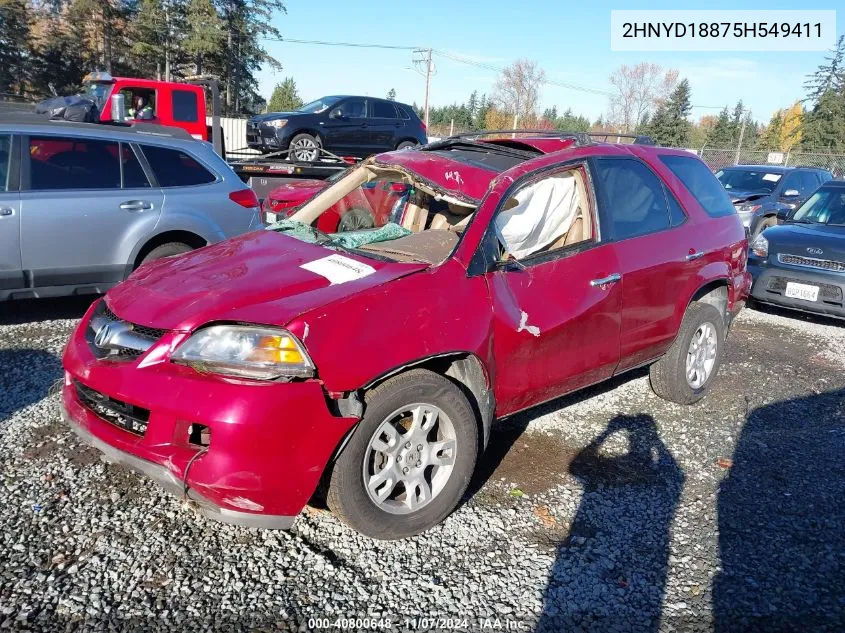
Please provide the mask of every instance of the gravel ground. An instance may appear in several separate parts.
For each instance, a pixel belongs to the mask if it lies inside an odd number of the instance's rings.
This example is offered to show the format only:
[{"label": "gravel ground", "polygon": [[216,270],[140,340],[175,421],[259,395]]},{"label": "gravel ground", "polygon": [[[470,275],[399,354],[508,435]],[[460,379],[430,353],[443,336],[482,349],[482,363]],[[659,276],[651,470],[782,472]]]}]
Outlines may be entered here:
[{"label": "gravel ground", "polygon": [[0,305],[0,629],[59,630],[302,630],[359,624],[354,628],[405,630],[680,631],[845,630],[845,374],[842,370],[845,328],[835,322],[770,311],[745,310],[734,327],[725,361],[712,393],[694,408],[669,404],[652,395],[643,371],[499,423],[466,502],[442,526],[403,542],[375,542],[350,531],[320,507],[308,508],[289,532],[260,531],[217,524],[197,516],[151,484],[99,460],[97,453],[80,445],[59,420],[58,398],[47,394],[61,375],[59,356],[64,343],[85,306],[77,300]]}]

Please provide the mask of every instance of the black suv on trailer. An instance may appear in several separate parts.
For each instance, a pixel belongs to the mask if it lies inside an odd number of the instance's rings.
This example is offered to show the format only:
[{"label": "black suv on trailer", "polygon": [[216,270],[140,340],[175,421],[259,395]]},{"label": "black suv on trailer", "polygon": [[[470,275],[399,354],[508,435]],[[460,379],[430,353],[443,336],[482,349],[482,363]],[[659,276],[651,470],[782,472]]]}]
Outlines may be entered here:
[{"label": "black suv on trailer", "polygon": [[778,223],[778,217],[782,220],[793,210],[799,207],[819,186],[832,179],[831,173],[821,168],[807,167],[788,167],[769,165],[737,165],[724,168],[716,172],[716,176],[730,196],[739,216],[753,238],[763,230]]},{"label": "black suv on trailer", "polygon": [[373,154],[427,143],[425,126],[410,106],[388,100],[356,96],[327,96],[305,105],[296,112],[270,113],[253,117],[247,123],[247,141],[249,148],[266,153],[290,150],[289,156],[293,161],[312,162],[319,160],[319,147],[337,155],[363,158]]}]

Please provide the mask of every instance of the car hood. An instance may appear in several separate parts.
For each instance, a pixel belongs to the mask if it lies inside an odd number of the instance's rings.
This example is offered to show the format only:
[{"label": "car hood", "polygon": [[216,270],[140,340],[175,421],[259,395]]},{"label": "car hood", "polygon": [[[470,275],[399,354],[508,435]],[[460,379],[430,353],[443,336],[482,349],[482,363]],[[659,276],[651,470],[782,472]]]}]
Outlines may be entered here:
[{"label": "car hood", "polygon": [[280,186],[274,189],[268,194],[268,198],[274,200],[305,200],[315,195],[320,191],[326,188],[329,185],[325,181],[313,179],[302,179],[293,181]]},{"label": "car hood", "polygon": [[251,117],[249,120],[254,123],[259,123],[264,121],[277,119],[280,118],[286,118],[297,115],[301,115],[303,113],[291,112],[274,112],[270,113],[262,114]]},{"label": "car hood", "polygon": [[732,189],[730,190],[726,190],[733,203],[736,204],[742,203],[747,201],[758,200],[769,197],[772,193],[749,191]]},{"label": "car hood", "polygon": [[[150,327],[175,330],[190,330],[210,321],[234,321],[276,325],[284,325],[304,312],[427,268],[427,264],[386,262],[303,242],[289,236],[265,230],[251,233],[179,256],[156,261],[142,267],[108,293],[106,299],[110,309],[122,319]],[[353,279],[338,282],[338,275],[349,275],[351,269]],[[328,257],[334,258],[329,262],[313,263]]]},{"label": "car hood", "polygon": [[845,262],[845,227],[835,226],[804,224],[784,224],[765,230],[765,237],[769,243],[769,255],[779,253],[789,254],[818,259],[841,261]]}]

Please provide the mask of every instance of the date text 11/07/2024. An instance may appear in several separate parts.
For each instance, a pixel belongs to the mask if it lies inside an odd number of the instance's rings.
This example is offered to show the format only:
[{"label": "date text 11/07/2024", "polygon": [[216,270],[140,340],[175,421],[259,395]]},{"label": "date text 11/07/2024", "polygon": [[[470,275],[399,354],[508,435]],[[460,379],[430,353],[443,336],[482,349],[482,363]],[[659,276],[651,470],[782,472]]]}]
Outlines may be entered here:
[{"label": "date text 11/07/2024", "polygon": [[475,619],[455,617],[421,617],[404,617],[396,619],[385,617],[348,618],[338,617],[325,617],[309,618],[307,624],[309,630],[376,630],[391,631],[395,630],[410,631],[443,631],[447,630],[462,631],[473,631],[477,630],[494,631],[529,631],[534,627],[528,622],[513,618],[502,618],[496,617]]}]

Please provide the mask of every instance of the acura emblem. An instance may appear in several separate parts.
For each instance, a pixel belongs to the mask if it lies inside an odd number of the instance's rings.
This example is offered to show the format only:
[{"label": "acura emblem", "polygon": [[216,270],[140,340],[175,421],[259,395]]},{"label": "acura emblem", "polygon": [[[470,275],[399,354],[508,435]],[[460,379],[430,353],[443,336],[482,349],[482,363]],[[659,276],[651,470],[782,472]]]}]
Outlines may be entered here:
[{"label": "acura emblem", "polygon": [[113,347],[123,335],[129,332],[132,328],[128,325],[122,322],[111,321],[102,325],[97,331],[94,338],[94,342],[97,347],[101,349],[105,349]]},{"label": "acura emblem", "polygon": [[109,341],[112,335],[111,323],[106,323],[102,325],[96,333],[94,341],[96,346],[100,348],[105,348]]},{"label": "acura emblem", "polygon": [[809,254],[816,255],[822,255],[824,251],[820,248],[813,247],[809,247],[806,249]]}]

